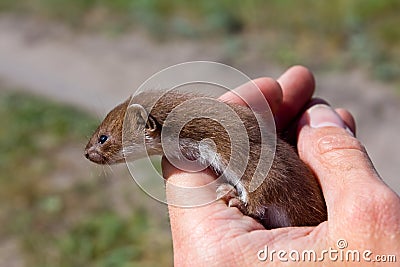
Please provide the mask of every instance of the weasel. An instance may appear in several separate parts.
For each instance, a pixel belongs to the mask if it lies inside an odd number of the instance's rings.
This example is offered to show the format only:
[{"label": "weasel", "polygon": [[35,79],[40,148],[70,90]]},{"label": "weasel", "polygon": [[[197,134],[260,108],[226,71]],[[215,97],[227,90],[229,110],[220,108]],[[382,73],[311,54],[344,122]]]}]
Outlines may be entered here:
[{"label": "weasel", "polygon": [[[250,148],[248,155],[249,159],[243,175],[239,175],[234,167],[226,175],[225,182],[216,189],[217,195],[226,201],[228,205],[236,207],[244,214],[252,217],[264,225],[268,229],[293,226],[315,226],[327,219],[327,212],[325,202],[317,180],[306,164],[301,161],[293,147],[277,136],[275,154],[270,170],[261,184],[255,191],[249,190],[251,180],[257,166],[261,149],[273,155],[273,149],[268,144],[262,144],[260,131],[255,115],[250,108],[230,103],[226,103],[238,116],[246,129],[248,141]],[[185,113],[198,114],[208,108],[212,110],[212,106],[208,107],[201,105],[189,105],[183,106],[183,112],[173,112],[174,109],[184,102],[200,96],[172,91],[165,93],[160,97],[161,92],[143,92],[127,100],[110,111],[91,137],[85,149],[85,157],[93,162],[100,164],[113,164],[123,162],[127,159],[136,159],[146,155],[165,155],[161,141],[162,130],[182,121]],[[202,162],[207,165],[219,176],[223,173],[231,157],[231,141],[228,134],[221,124],[210,118],[195,118],[183,126],[179,133],[179,147],[181,154],[191,161],[203,157]],[[205,144],[200,141],[210,139],[214,142],[216,150],[213,159],[207,159],[208,153],[200,153]],[[129,130],[129,140],[123,140],[122,135],[123,130]],[[123,129],[124,120],[129,120],[129,129]],[[235,125],[241,122],[231,120],[229,125]],[[151,108],[151,102],[156,104]]]}]

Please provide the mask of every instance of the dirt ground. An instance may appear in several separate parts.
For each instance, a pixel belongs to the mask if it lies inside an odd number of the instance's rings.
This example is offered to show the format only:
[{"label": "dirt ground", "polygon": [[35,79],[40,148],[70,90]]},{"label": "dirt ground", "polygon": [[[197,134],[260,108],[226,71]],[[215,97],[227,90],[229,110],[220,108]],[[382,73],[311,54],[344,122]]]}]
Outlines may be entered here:
[{"label": "dirt ground", "polygon": [[[154,42],[143,33],[136,32],[116,37],[88,34],[74,34],[62,27],[45,25],[40,22],[7,17],[1,17],[0,22],[0,80],[4,83],[60,101],[76,105],[94,113],[101,118],[114,106],[123,100],[151,75],[164,68],[177,63],[195,60],[208,60],[227,63],[226,50],[224,45],[216,42],[177,40],[161,43]],[[394,88],[369,78],[365,73],[359,71],[326,73],[315,70],[317,82],[317,95],[326,99],[334,106],[348,108],[356,117],[358,128],[358,136],[364,144],[383,179],[400,194],[400,183],[397,175],[400,171],[400,142],[396,142],[400,128],[400,97],[394,93]],[[253,78],[260,76],[277,77],[283,69],[258,60],[258,55],[249,49],[248,56],[236,61],[234,66]]]}]

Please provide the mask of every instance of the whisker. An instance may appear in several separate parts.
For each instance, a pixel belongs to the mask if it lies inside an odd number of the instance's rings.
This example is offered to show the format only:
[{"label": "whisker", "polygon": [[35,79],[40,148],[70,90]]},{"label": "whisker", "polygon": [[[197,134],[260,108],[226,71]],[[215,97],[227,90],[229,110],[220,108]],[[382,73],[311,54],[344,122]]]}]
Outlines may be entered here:
[{"label": "whisker", "polygon": [[114,170],[110,164],[106,163],[106,165],[112,174],[115,174]]},{"label": "whisker", "polygon": [[106,165],[103,165],[102,168],[102,175],[103,173],[101,181],[103,183],[108,183],[110,181],[109,176],[110,176],[106,168],[107,168]]}]

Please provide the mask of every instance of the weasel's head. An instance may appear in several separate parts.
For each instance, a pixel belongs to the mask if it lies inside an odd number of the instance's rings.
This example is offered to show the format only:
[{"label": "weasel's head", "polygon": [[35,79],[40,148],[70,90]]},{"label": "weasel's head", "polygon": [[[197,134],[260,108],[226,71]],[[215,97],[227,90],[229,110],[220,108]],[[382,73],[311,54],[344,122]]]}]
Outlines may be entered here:
[{"label": "weasel's head", "polygon": [[139,104],[129,104],[130,99],[112,109],[91,137],[85,149],[85,157],[94,162],[100,164],[113,164],[123,162],[127,159],[134,160],[146,156],[146,151],[149,155],[154,154],[159,154],[161,150],[160,139],[161,126],[151,115],[147,115],[146,110]]}]

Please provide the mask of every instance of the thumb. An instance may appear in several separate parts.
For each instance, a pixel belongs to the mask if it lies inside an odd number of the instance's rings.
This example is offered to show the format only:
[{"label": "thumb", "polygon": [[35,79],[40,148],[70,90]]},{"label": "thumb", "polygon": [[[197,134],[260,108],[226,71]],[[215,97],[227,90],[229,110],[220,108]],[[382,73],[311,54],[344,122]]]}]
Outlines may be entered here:
[{"label": "thumb", "polygon": [[[307,163],[314,172],[319,180],[326,202],[328,210],[328,221],[338,222],[342,227],[344,222],[350,223],[354,222],[354,218],[365,218],[359,214],[369,208],[366,205],[372,201],[374,196],[380,197],[376,190],[385,186],[373,166],[362,144],[356,139],[338,114],[329,106],[323,104],[319,104],[310,108],[301,118],[299,127],[298,148],[299,154],[303,161]],[[344,217],[350,218],[346,221]]]}]

